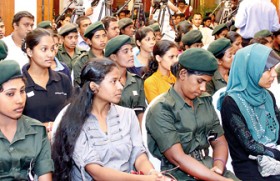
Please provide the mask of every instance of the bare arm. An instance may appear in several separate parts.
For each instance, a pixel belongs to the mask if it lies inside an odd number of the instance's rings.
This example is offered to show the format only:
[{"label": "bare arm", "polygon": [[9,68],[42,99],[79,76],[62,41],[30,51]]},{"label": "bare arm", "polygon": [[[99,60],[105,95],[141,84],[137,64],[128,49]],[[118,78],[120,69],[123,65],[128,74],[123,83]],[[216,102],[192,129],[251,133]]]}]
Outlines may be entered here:
[{"label": "bare arm", "polygon": [[177,143],[164,152],[164,154],[169,161],[174,165],[178,165],[181,170],[193,176],[199,180],[218,181],[227,180],[231,180],[217,174],[206,167],[195,159],[190,156],[185,154],[182,148],[181,144]]},{"label": "bare arm", "polygon": [[135,167],[137,171],[142,171],[145,175],[149,174],[150,171],[154,168],[150,161],[149,161],[147,156],[144,152],[143,154],[139,155],[136,160],[135,163]]},{"label": "bare arm", "polygon": [[39,181],[52,181],[52,173],[49,173],[42,175],[39,177]]},{"label": "bare arm", "polygon": [[109,168],[100,166],[101,165],[95,164],[89,164],[85,166],[86,171],[94,178],[94,180],[105,180],[124,181],[153,181],[157,180],[157,176],[153,175],[136,175],[123,172]]},{"label": "bare arm", "polygon": [[213,168],[216,167],[222,172],[218,174],[222,174],[224,171],[225,165],[227,161],[228,155],[228,145],[226,140],[224,136],[225,135],[222,135],[215,140],[210,142],[211,145],[213,149],[213,160],[214,158]]}]

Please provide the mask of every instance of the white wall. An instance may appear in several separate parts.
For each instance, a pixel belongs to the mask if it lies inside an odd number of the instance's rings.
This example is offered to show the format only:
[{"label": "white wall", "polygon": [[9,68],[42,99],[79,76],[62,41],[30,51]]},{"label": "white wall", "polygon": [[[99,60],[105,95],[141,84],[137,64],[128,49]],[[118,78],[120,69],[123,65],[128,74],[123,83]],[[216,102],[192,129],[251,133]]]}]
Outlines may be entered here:
[{"label": "white wall", "polygon": [[34,22],[37,22],[37,1],[35,0],[15,0],[15,13],[19,12],[20,11],[27,11],[31,13],[35,18]]}]

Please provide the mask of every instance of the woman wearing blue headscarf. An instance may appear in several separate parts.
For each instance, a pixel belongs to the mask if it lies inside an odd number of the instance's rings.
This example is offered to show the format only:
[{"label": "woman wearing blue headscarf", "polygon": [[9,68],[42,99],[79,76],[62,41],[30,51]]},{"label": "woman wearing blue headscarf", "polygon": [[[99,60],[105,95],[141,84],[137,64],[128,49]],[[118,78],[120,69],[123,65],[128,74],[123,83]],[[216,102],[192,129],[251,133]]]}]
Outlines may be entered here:
[{"label": "woman wearing blue headscarf", "polygon": [[249,159],[249,155],[257,156],[258,155],[265,155],[280,161],[280,151],[275,148],[280,143],[279,136],[279,111],[275,103],[275,99],[272,93],[267,90],[271,85],[274,79],[278,75],[275,71],[275,65],[279,63],[280,58],[271,48],[258,44],[253,44],[238,51],[234,59],[232,66],[226,91],[221,97],[218,104],[221,110],[222,121],[227,141],[228,141],[230,153],[232,158],[232,163],[236,176],[242,180],[280,180],[279,176],[262,177],[258,170],[258,162],[254,160]]}]

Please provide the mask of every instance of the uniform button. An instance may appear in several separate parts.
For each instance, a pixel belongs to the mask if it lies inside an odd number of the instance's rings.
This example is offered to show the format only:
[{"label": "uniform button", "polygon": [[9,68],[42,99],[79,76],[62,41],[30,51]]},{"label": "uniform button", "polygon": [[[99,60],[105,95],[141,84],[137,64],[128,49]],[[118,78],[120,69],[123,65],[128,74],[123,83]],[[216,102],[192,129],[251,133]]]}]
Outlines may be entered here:
[{"label": "uniform button", "polygon": [[12,147],[9,148],[10,152],[11,152],[15,149]]},{"label": "uniform button", "polygon": [[90,139],[93,139],[93,136],[91,134]]}]

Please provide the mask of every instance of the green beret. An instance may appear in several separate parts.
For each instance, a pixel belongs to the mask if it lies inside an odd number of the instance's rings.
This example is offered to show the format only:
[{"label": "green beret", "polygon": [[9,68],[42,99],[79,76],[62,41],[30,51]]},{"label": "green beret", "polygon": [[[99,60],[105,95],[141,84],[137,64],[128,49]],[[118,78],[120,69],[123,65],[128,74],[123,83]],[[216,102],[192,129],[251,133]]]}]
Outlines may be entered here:
[{"label": "green beret", "polygon": [[37,26],[38,28],[42,28],[47,29],[48,28],[52,28],[52,24],[51,21],[44,21],[40,22]]},{"label": "green beret", "polygon": [[219,39],[218,39],[209,44],[208,48],[207,50],[213,54],[217,59],[218,57],[218,59],[223,57],[224,56],[224,52],[229,48],[231,47],[231,43],[229,39],[225,38],[221,38]]},{"label": "green beret", "polygon": [[111,39],[110,39],[106,45],[105,49],[105,53],[104,55],[105,57],[109,57],[112,54],[119,50],[123,45],[127,44],[131,44],[131,38],[129,36],[125,35],[119,35],[115,37]]},{"label": "green beret", "polygon": [[59,34],[60,35],[62,36],[69,32],[73,32],[71,31],[76,30],[77,32],[77,26],[76,25],[72,23],[69,23],[65,25],[60,29]]},{"label": "green beret", "polygon": [[6,58],[8,53],[8,48],[4,41],[2,40],[0,40],[0,60],[2,60]]},{"label": "green beret", "polygon": [[123,18],[118,21],[119,29],[122,29],[129,25],[133,24],[133,20],[129,18]]},{"label": "green beret", "polygon": [[201,31],[197,30],[192,30],[190,31],[183,36],[181,41],[182,41],[184,45],[186,45],[190,46],[195,43],[201,43],[202,41],[202,35]]},{"label": "green beret", "polygon": [[208,51],[201,48],[190,48],[183,52],[179,57],[179,64],[183,66],[185,68],[190,70],[200,72],[198,73],[209,75],[213,75],[214,73],[217,69],[218,65],[215,57]]},{"label": "green beret", "polygon": [[263,30],[259,31],[254,34],[254,38],[263,38],[268,37],[273,35],[272,32],[271,32],[268,30]]},{"label": "green beret", "polygon": [[213,29],[212,34],[213,36],[220,33],[222,30],[227,29],[227,25],[225,23],[223,24],[218,25]]},{"label": "green beret", "polygon": [[158,23],[154,23],[148,26],[148,27],[152,28],[154,32],[156,32],[160,31],[160,27]]},{"label": "green beret", "polygon": [[19,65],[16,61],[12,60],[5,60],[0,62],[0,85],[1,85],[9,80],[13,78],[22,77],[22,75],[21,70]]},{"label": "green beret", "polygon": [[237,31],[237,27],[235,25],[231,25],[233,26],[230,26],[230,31]]},{"label": "green beret", "polygon": [[85,37],[91,39],[95,32],[99,31],[100,30],[105,30],[103,23],[100,21],[98,21],[88,26],[85,31],[84,36]]}]

